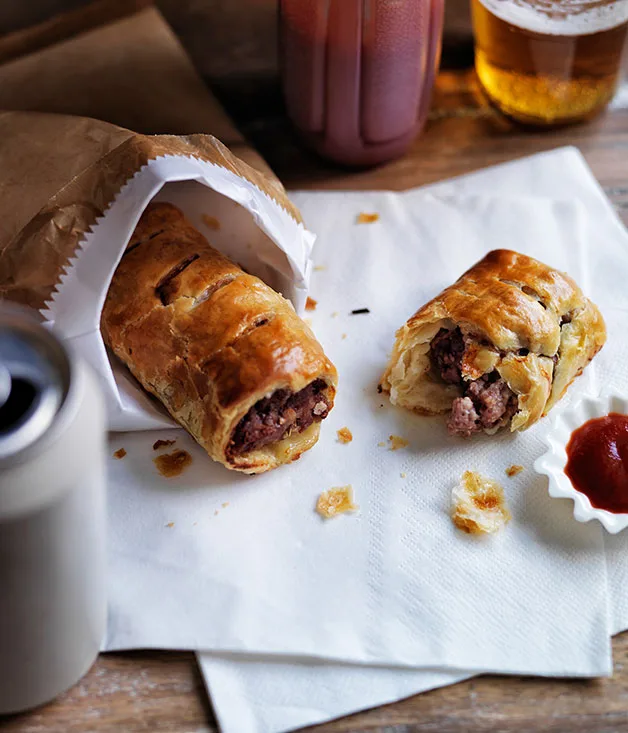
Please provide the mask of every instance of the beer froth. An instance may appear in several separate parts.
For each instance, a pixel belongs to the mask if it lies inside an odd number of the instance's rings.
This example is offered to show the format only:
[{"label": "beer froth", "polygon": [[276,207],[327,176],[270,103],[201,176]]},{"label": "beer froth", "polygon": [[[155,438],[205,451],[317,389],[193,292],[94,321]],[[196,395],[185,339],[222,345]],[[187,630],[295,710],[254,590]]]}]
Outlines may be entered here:
[{"label": "beer froth", "polygon": [[628,21],[628,0],[617,0],[601,4],[590,0],[564,0],[560,4],[549,0],[478,0],[488,11],[506,23],[537,34],[563,36],[578,36],[594,34],[612,29]]}]

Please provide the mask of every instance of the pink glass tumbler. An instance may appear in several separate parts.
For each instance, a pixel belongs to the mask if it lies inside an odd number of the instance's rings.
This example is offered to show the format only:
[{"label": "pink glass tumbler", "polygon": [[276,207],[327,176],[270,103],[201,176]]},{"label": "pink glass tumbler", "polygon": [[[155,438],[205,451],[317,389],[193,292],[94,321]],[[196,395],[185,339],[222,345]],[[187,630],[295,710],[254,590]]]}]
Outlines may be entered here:
[{"label": "pink glass tumbler", "polygon": [[444,8],[444,0],[280,0],[280,41],[283,87],[288,113],[306,143],[323,156],[348,165],[366,166],[392,159],[403,153],[421,129],[426,119],[434,79],[439,62]]}]

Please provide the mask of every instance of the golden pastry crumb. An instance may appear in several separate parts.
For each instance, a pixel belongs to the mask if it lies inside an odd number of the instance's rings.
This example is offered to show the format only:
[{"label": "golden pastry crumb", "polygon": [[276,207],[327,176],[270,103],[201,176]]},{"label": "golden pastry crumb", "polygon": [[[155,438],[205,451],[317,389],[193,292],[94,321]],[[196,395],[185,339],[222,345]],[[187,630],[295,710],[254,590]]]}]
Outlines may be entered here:
[{"label": "golden pastry crumb", "polygon": [[317,265],[319,266],[314,266],[313,270],[317,272],[324,271],[327,269],[326,267],[322,265]]},{"label": "golden pastry crumb", "polygon": [[156,466],[161,475],[168,478],[180,475],[192,462],[192,457],[187,451],[181,450],[176,450],[171,453],[160,455],[153,459]]},{"label": "golden pastry crumb", "polygon": [[381,441],[377,443],[378,447],[382,447],[386,446],[386,443],[383,441]]},{"label": "golden pastry crumb", "polygon": [[340,314],[336,311],[335,311],[331,313],[331,317],[334,318],[338,316]]},{"label": "golden pastry crumb", "polygon": [[345,333],[344,332],[341,336],[342,340],[343,340],[347,338],[347,334]]},{"label": "golden pastry crumb", "polygon": [[338,441],[344,444],[350,443],[353,439],[352,433],[348,427],[343,427],[337,431]]},{"label": "golden pastry crumb", "polygon": [[400,473],[400,477],[403,479],[407,478],[406,477],[406,473],[405,472],[401,472],[403,473]]},{"label": "golden pastry crumb", "polygon": [[507,468],[505,472],[506,472],[507,476],[512,477],[513,477],[520,473],[525,469],[522,465],[514,464]]},{"label": "golden pastry crumb", "polygon": [[210,229],[214,231],[217,231],[221,229],[221,225],[219,220],[215,217],[207,214],[203,214],[201,218],[204,224]]},{"label": "golden pastry crumb", "polygon": [[167,528],[171,528],[174,527],[175,522],[170,522],[165,525]]},{"label": "golden pastry crumb", "polygon": [[173,445],[176,443],[176,439],[170,440],[166,440],[158,439],[153,445],[153,450],[157,450],[162,447],[165,447]]},{"label": "golden pastry crumb", "polygon": [[113,457],[118,460],[120,460],[124,458],[127,454],[126,450],[124,448],[120,448],[113,453]]},{"label": "golden pastry crumb", "polygon": [[406,447],[410,444],[408,441],[400,436],[394,435],[389,435],[390,451],[395,451]]},{"label": "golden pastry crumb", "polygon": [[306,310],[311,311],[315,310],[317,305],[317,301],[314,299],[308,296],[306,300],[305,308]]},{"label": "golden pastry crumb", "polygon": [[343,513],[356,511],[359,507],[353,503],[353,494],[352,485],[341,487],[335,487],[321,493],[317,500],[316,509],[317,513],[322,517],[326,519],[331,518]]},{"label": "golden pastry crumb", "polygon": [[229,506],[229,502],[223,502],[222,505],[223,508],[225,508]]},{"label": "golden pastry crumb", "polygon": [[366,224],[373,223],[379,220],[379,214],[375,213],[370,213],[360,212],[356,218],[356,224]]},{"label": "golden pastry crumb", "polygon": [[496,482],[486,478],[475,472],[465,471],[459,484],[452,491],[452,520],[455,526],[466,533],[475,534],[496,533],[512,518],[506,505],[503,488]]}]

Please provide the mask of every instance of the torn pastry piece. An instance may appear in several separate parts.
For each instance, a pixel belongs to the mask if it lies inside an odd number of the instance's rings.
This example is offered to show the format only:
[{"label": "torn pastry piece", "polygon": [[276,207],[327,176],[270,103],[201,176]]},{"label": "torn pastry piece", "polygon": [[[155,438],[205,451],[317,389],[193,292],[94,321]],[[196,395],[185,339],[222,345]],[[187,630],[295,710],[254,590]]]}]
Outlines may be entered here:
[{"label": "torn pastry piece", "polygon": [[497,482],[485,478],[476,472],[465,471],[459,484],[452,491],[452,521],[458,529],[470,534],[488,534],[497,532],[512,518],[506,504],[503,489]]},{"label": "torn pastry piece", "polygon": [[494,250],[475,265],[456,282],[419,310],[397,333],[393,353],[381,382],[382,389],[388,392],[392,403],[423,414],[449,413],[448,428],[451,434],[467,437],[482,430],[490,434],[505,426],[514,431],[526,429],[548,412],[604,344],[606,337],[605,324],[599,311],[570,277],[527,256],[508,250]]},{"label": "torn pastry piece", "polygon": [[321,422],[333,407],[337,378],[336,371],[307,325],[297,315],[290,303],[259,279],[243,272],[238,266],[214,249],[173,204],[160,203],[149,206],[138,224],[112,280],[101,319],[101,329],[106,343],[146,389],[158,398],[177,421],[199,442],[212,458],[228,468],[257,474],[294,460],[317,442]]},{"label": "torn pastry piece", "polygon": [[340,487],[335,487],[321,493],[317,499],[316,510],[319,515],[325,519],[329,519],[344,513],[357,511],[359,507],[354,504],[352,485]]}]

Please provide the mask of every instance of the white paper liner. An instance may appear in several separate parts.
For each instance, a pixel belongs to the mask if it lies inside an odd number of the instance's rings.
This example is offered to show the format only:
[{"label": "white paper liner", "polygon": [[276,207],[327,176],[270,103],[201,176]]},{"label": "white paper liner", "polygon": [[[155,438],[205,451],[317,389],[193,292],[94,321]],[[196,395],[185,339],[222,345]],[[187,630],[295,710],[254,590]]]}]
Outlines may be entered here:
[{"label": "white paper liner", "polygon": [[[103,304],[114,272],[140,216],[152,199],[168,201],[180,207],[193,224],[207,237],[212,245],[290,299],[298,312],[304,308],[312,265],[311,254],[315,237],[273,199],[249,181],[222,167],[193,157],[168,155],[152,160],[127,181],[105,213],[90,230],[67,265],[54,293],[40,313],[63,339],[71,342],[101,378],[108,411],[108,426],[111,431],[156,429],[175,425],[160,405],[143,391],[125,367],[114,358],[110,359],[102,339],[99,326]],[[220,226],[218,230],[207,224],[207,217],[217,220]]]}]

